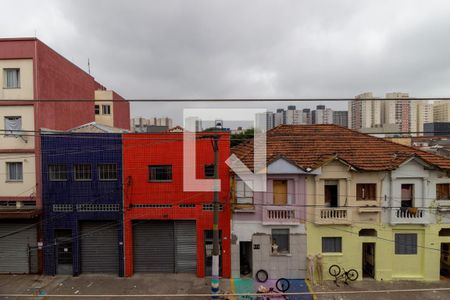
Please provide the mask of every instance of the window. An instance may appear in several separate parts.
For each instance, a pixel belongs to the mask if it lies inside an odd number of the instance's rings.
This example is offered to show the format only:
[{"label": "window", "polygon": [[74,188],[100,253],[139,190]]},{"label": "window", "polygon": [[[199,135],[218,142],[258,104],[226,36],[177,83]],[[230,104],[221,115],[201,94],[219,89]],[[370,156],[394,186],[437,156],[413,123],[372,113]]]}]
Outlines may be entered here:
[{"label": "window", "polygon": [[95,110],[94,108],[95,114],[95,115],[99,115],[100,113],[100,105],[95,105]]},{"label": "window", "polygon": [[275,254],[285,254],[289,253],[289,229],[272,229],[272,253]]},{"label": "window", "polygon": [[327,253],[338,253],[342,252],[342,238],[340,237],[322,237],[322,252]]},{"label": "window", "polygon": [[413,255],[417,254],[417,234],[411,233],[399,234],[401,233],[396,233],[395,236],[395,254],[402,255]]},{"label": "window", "polygon": [[164,182],[165,181],[171,181],[172,179],[172,166],[170,165],[157,165],[153,166],[149,166],[149,180],[152,181],[156,182],[160,181]]},{"label": "window", "polygon": [[436,199],[439,200],[450,200],[450,184],[446,183],[447,184],[436,184]]},{"label": "window", "polygon": [[246,185],[244,181],[240,180],[236,180],[236,200],[238,204],[253,204],[253,191]]},{"label": "window", "polygon": [[414,185],[412,184],[402,184],[401,187],[401,206],[402,208],[409,207],[413,207],[414,193]]},{"label": "window", "polygon": [[110,115],[111,113],[111,109],[110,105],[102,105],[102,114],[105,115]]},{"label": "window", "polygon": [[7,181],[23,181],[23,166],[22,162],[8,162],[6,163],[7,169]]},{"label": "window", "polygon": [[214,173],[215,169],[214,164],[208,164],[210,165],[205,165],[204,168],[204,176],[207,177],[211,178],[214,177]]},{"label": "window", "polygon": [[376,184],[357,184],[356,187],[356,200],[376,200]]},{"label": "window", "polygon": [[20,69],[16,68],[6,68],[8,69],[4,69],[4,85],[3,87],[7,89],[18,88],[20,88]]},{"label": "window", "polygon": [[49,179],[51,181],[63,181],[67,180],[67,167],[66,165],[62,165],[57,164],[53,165],[49,165],[48,167]]},{"label": "window", "polygon": [[79,181],[91,180],[92,178],[91,169],[91,165],[87,164],[77,164],[79,165],[74,165],[74,180]]},{"label": "window", "polygon": [[4,119],[4,124],[5,134],[6,136],[11,135],[17,135],[21,134],[22,126],[22,118],[19,116],[6,116]]},{"label": "window", "polygon": [[324,189],[324,193],[325,197],[324,201],[326,207],[338,207],[338,186],[339,182],[334,180],[326,180],[325,182]]},{"label": "window", "polygon": [[99,180],[117,180],[117,165],[115,164],[99,164],[98,167],[98,172]]}]

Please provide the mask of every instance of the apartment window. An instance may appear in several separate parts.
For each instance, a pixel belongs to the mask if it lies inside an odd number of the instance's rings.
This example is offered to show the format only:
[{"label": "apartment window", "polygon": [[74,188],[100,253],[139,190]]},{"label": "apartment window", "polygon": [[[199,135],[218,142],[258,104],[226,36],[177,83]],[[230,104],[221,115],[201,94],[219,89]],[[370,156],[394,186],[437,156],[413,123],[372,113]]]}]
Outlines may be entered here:
[{"label": "apartment window", "polygon": [[4,124],[5,134],[6,136],[11,135],[17,135],[21,133],[22,129],[22,118],[19,116],[5,116],[4,119]]},{"label": "apartment window", "polygon": [[102,105],[102,114],[105,115],[110,115],[111,113],[111,106],[109,105]]},{"label": "apartment window", "polygon": [[210,165],[205,165],[204,168],[204,176],[208,178],[213,178],[214,176],[214,171],[215,169],[214,164],[208,164]]},{"label": "apartment window", "polygon": [[285,254],[289,253],[289,229],[272,229],[272,253],[275,254]]},{"label": "apartment window", "polygon": [[402,255],[413,255],[417,254],[417,234],[411,233],[403,233],[405,234],[396,233],[395,236],[395,254]]},{"label": "apartment window", "polygon": [[245,182],[241,180],[237,180],[236,183],[236,199],[238,204],[253,204],[253,192],[245,183]]},{"label": "apartment window", "polygon": [[98,172],[99,180],[117,180],[117,165],[115,164],[99,164],[98,167]]},{"label": "apartment window", "polygon": [[450,184],[446,183],[444,184],[436,184],[436,199],[439,200],[450,200]]},{"label": "apartment window", "polygon": [[335,180],[326,180],[324,186],[324,193],[325,197],[324,201],[326,207],[338,207],[338,189],[339,181]]},{"label": "apartment window", "polygon": [[155,182],[160,182],[171,181],[172,179],[172,166],[170,165],[155,165],[153,166],[149,166],[149,180]]},{"label": "apartment window", "polygon": [[94,112],[95,110],[95,115],[99,115],[100,113],[100,105],[95,105]]},{"label": "apartment window", "polygon": [[402,184],[401,187],[401,206],[402,208],[407,207],[413,207],[414,197],[414,184]]},{"label": "apartment window", "polygon": [[74,165],[74,180],[79,181],[93,180],[92,179],[91,165],[87,164],[76,164],[78,165]]},{"label": "apartment window", "polygon": [[23,181],[23,166],[22,162],[8,162],[6,163],[7,169],[7,181]]},{"label": "apartment window", "polygon": [[376,184],[357,184],[356,187],[357,190],[356,195],[356,200],[376,200]]},{"label": "apartment window", "polygon": [[63,181],[67,180],[67,165],[55,164],[54,165],[50,165],[48,166],[49,180],[52,181]]},{"label": "apartment window", "polygon": [[8,69],[4,69],[4,88],[8,89],[19,88],[20,88],[20,69],[16,68],[6,68]]},{"label": "apartment window", "polygon": [[340,237],[322,237],[322,252],[327,253],[341,253],[342,251],[342,238]]}]

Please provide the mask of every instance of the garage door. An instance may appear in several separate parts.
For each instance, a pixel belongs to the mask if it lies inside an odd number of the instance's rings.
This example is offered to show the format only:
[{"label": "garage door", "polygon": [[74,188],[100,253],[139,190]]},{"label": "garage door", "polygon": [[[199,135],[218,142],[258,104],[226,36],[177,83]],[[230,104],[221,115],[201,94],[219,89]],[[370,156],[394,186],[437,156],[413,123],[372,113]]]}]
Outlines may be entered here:
[{"label": "garage door", "polygon": [[0,273],[37,273],[37,255],[35,255],[37,243],[37,233],[35,224],[28,222],[4,222],[0,222],[0,237],[2,237],[0,243]]},{"label": "garage door", "polygon": [[81,261],[81,272],[88,273],[119,273],[118,233],[118,229],[117,222],[108,222],[86,221],[80,223],[81,233],[80,239]]},{"label": "garage door", "polygon": [[137,221],[133,223],[134,263],[134,268],[135,272],[165,272],[169,273],[178,272],[196,272],[197,263],[196,258],[196,230],[195,221]]}]

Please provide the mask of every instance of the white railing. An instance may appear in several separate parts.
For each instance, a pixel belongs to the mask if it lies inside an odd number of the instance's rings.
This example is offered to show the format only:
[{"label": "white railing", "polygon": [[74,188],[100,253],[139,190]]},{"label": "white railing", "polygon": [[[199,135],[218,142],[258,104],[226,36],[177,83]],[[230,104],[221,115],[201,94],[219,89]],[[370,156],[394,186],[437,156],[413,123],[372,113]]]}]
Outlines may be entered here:
[{"label": "white railing", "polygon": [[347,208],[320,208],[316,209],[316,216],[315,223],[318,224],[351,224],[351,210]]},{"label": "white railing", "polygon": [[264,206],[263,209],[263,224],[299,224],[300,222],[299,213],[298,209],[284,206],[276,207],[278,206]]},{"label": "white railing", "polygon": [[401,208],[399,209],[392,209],[392,214],[391,223],[396,224],[424,224],[429,223],[428,217],[426,212],[424,209],[412,208]]}]

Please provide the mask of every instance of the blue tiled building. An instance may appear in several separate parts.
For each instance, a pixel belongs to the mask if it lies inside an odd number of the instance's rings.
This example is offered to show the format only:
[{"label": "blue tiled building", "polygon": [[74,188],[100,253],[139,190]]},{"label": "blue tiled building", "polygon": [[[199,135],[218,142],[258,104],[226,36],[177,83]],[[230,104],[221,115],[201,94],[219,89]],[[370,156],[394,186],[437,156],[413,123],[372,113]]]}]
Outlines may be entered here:
[{"label": "blue tiled building", "polygon": [[43,194],[44,270],[47,275],[62,274],[99,273],[110,273],[123,276],[123,264],[122,163],[122,143],[120,134],[100,133],[51,133],[42,135],[41,143],[42,147],[42,186]]}]

